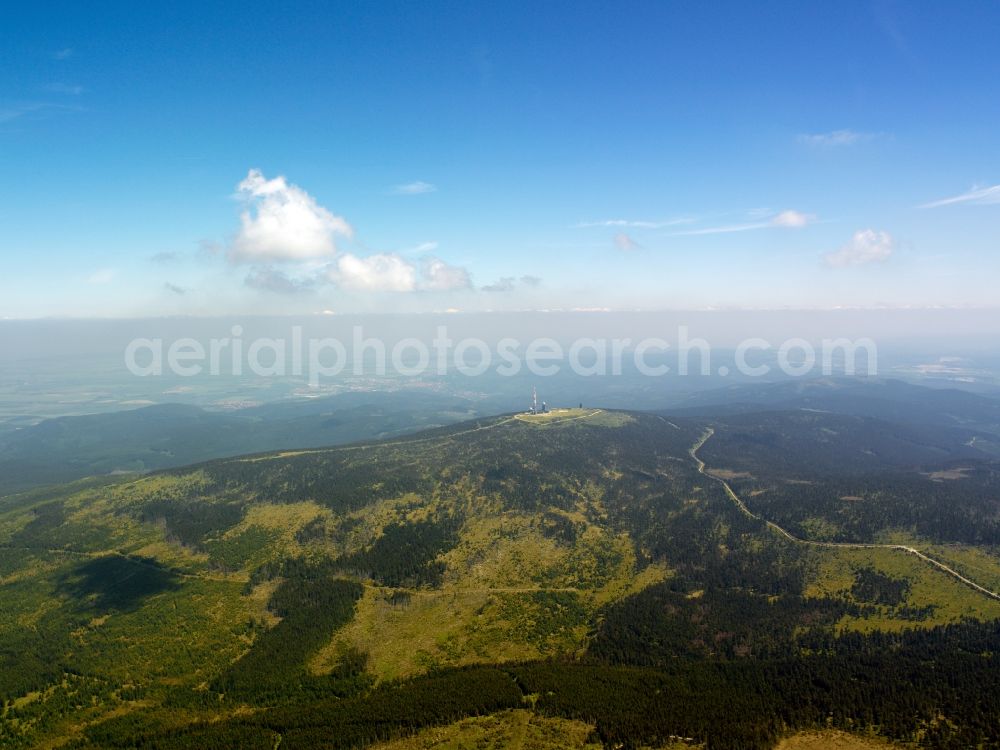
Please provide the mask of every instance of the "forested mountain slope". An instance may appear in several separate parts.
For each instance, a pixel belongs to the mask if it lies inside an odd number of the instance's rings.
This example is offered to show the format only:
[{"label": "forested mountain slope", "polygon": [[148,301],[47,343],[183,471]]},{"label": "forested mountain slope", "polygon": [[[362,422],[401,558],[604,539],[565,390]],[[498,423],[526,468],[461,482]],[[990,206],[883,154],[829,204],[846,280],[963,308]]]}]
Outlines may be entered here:
[{"label": "forested mountain slope", "polygon": [[[1000,686],[991,656],[1000,645],[1000,603],[919,559],[889,548],[816,548],[787,538],[743,511],[711,471],[740,487],[751,470],[741,435],[754,425],[590,409],[534,417],[508,414],[375,443],[261,454],[220,460],[135,478],[84,482],[0,500],[0,697],[5,701],[0,733],[4,746],[31,747],[58,741],[73,747],[357,747],[473,716],[520,708],[591,731],[585,742],[617,746],[684,742],[718,748],[766,748],[796,728],[832,725],[953,748],[996,739],[1000,704],[980,699]],[[865,445],[910,458],[880,465],[888,473],[907,468],[933,490],[941,484],[924,464],[953,443],[921,443],[876,430]],[[999,589],[1000,566],[988,546],[961,549],[978,580]],[[793,430],[776,444],[795,445],[799,422],[762,414],[758,427],[764,434]],[[789,465],[771,460],[758,475],[782,482]]]}]

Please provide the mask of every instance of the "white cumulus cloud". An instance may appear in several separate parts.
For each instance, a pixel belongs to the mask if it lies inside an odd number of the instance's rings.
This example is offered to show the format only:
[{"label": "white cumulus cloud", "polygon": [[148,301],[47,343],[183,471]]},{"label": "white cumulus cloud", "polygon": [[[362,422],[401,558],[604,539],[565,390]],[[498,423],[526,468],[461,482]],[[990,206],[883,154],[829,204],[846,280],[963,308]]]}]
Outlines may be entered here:
[{"label": "white cumulus cloud", "polygon": [[421,288],[430,291],[447,291],[471,288],[471,280],[467,269],[451,265],[435,257],[427,257],[422,261],[421,276],[422,274]]},{"label": "white cumulus cloud", "polygon": [[405,254],[409,254],[411,253],[415,254],[432,252],[438,248],[439,243],[436,241],[427,241],[401,251]]},{"label": "white cumulus cloud", "polygon": [[773,217],[770,221],[770,226],[790,228],[798,228],[806,226],[814,220],[813,216],[793,210],[785,210]]},{"label": "white cumulus cloud", "polygon": [[[346,220],[331,213],[305,191],[281,176],[269,180],[260,170],[252,169],[236,188],[246,205],[240,217],[240,229],[226,249],[229,263],[251,266],[243,284],[252,289],[282,294],[293,294],[319,290],[325,285],[332,285],[344,290],[362,292],[444,292],[471,288],[472,284],[468,271],[427,253],[437,248],[437,242],[425,242],[405,252],[424,254],[421,260],[411,259],[399,253],[385,252],[363,255],[343,251],[336,245],[340,238],[353,238],[353,230]],[[426,192],[434,188],[425,182],[398,187],[405,193]],[[163,254],[156,261],[174,260],[173,255]]]},{"label": "white cumulus cloud", "polygon": [[382,291],[403,292],[414,291],[417,287],[417,272],[415,266],[397,254],[391,253],[383,253],[365,257],[361,257],[347,253],[338,258],[327,270],[327,279],[341,288],[360,291]]},{"label": "white cumulus cloud", "polygon": [[893,238],[888,232],[869,229],[856,231],[850,241],[839,249],[824,256],[825,264],[832,268],[844,268],[869,264],[888,260],[894,252],[895,242]]},{"label": "white cumulus cloud", "polygon": [[471,279],[467,269],[451,265],[438,258],[430,256],[424,258],[419,266],[396,253],[383,253],[362,257],[346,252],[326,268],[324,275],[326,281],[344,289],[357,291],[380,292],[449,291],[471,288]]},{"label": "white cumulus cloud", "polygon": [[252,169],[238,186],[239,193],[248,203],[240,218],[241,226],[229,249],[229,261],[236,263],[255,263],[301,261],[336,255],[335,236],[349,237],[354,233],[351,227],[343,218],[334,215],[316,202],[314,198],[297,186],[289,183],[281,176],[269,180],[258,170]]}]

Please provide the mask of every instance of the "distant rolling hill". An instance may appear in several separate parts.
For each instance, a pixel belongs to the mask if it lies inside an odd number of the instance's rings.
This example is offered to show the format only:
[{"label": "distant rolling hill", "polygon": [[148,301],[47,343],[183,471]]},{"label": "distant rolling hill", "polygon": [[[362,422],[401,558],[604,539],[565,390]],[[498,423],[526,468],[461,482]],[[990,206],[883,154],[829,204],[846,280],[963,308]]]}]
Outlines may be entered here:
[{"label": "distant rolling hill", "polygon": [[928,388],[898,380],[851,378],[822,378],[805,380],[797,379],[777,383],[741,384],[727,388],[707,390],[689,396],[670,409],[671,413],[705,416],[799,409],[806,409],[879,419],[893,422],[947,426],[1000,434],[1000,400],[956,389]]},{"label": "distant rolling hill", "polygon": [[0,495],[96,475],[106,475],[118,472],[141,472],[183,465],[213,458],[273,450],[327,445],[392,436],[466,419],[477,414],[474,404],[463,399],[416,392],[353,393],[319,399],[281,401],[233,412],[208,411],[199,407],[173,404],[110,413],[51,419],[22,429],[0,433]]}]

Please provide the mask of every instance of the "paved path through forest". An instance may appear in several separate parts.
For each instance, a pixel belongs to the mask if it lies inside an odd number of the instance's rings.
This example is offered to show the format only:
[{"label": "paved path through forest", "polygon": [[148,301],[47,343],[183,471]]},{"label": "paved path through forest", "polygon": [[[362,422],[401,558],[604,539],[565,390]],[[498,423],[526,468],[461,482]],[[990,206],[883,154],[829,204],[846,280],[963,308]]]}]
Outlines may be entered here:
[{"label": "paved path through forest", "polygon": [[752,512],[735,492],[726,480],[707,471],[705,462],[698,457],[697,453],[714,434],[714,429],[709,427],[689,452],[695,462],[699,473],[721,484],[729,497],[745,515],[751,518],[766,523],[769,528],[794,543],[819,547],[834,548],[869,549],[888,549],[907,553],[917,557],[967,586],[992,599],[1000,601],[1000,594],[976,583],[945,564],[912,547],[905,545],[893,544],[826,542],[803,539],[792,534],[779,525]]}]

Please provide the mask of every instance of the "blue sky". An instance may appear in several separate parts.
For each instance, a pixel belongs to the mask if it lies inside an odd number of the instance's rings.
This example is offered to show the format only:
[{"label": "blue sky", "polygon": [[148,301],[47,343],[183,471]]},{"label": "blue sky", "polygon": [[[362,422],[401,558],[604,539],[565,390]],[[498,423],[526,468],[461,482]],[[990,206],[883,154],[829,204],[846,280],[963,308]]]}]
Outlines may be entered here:
[{"label": "blue sky", "polygon": [[6,4],[0,16],[0,317],[117,317],[184,314],[611,308],[616,309],[995,306],[1000,256],[1000,57],[996,53],[1000,6],[995,3],[491,3],[372,3],[274,4]]}]

